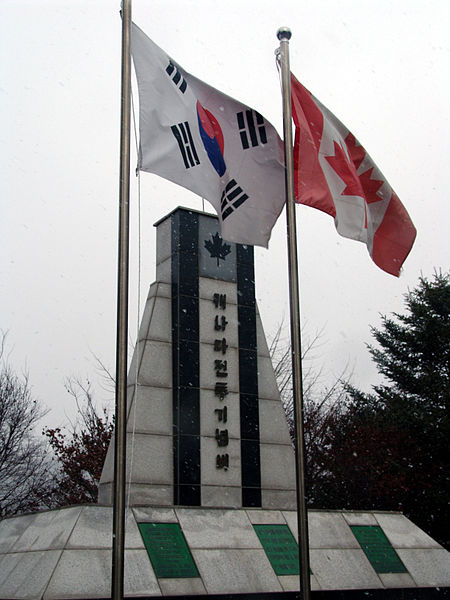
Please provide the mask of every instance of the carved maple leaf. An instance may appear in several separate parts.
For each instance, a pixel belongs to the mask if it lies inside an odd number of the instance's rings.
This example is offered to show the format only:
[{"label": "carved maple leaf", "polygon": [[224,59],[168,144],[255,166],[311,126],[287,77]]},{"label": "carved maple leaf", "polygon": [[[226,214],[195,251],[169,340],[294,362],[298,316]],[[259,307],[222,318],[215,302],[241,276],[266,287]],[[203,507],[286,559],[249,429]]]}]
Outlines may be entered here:
[{"label": "carved maple leaf", "polygon": [[220,236],[217,232],[212,236],[212,240],[204,240],[205,247],[209,252],[211,257],[217,259],[217,266],[219,266],[219,259],[224,261],[226,257],[231,251],[231,245],[224,243]]}]

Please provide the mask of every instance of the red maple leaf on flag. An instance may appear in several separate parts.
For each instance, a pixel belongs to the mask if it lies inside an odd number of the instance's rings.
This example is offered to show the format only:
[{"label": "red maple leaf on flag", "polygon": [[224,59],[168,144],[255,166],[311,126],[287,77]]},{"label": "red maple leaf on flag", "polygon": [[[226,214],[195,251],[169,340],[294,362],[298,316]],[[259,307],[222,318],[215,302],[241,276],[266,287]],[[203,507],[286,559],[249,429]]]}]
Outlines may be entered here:
[{"label": "red maple leaf on flag", "polygon": [[355,167],[353,163],[349,158],[341,145],[334,141],[334,156],[329,156],[325,157],[327,161],[340,178],[346,185],[345,189],[342,191],[341,195],[358,196],[362,196],[363,192],[361,184]]},{"label": "red maple leaf on flag", "polygon": [[349,132],[345,139],[345,143],[346,143],[349,154],[354,164],[357,170],[365,157],[366,153],[364,148],[359,144],[354,136]]},{"label": "red maple leaf on flag", "polygon": [[325,157],[327,161],[340,178],[346,185],[345,189],[341,192],[341,196],[357,196],[362,198],[365,202],[365,228],[367,228],[367,209],[366,205],[383,200],[377,193],[384,181],[371,178],[374,168],[373,166],[362,173],[358,175],[357,170],[361,164],[366,154],[364,149],[361,145],[357,145],[356,140],[353,135],[349,133],[345,140],[350,158],[340,144],[334,141],[334,156]]}]

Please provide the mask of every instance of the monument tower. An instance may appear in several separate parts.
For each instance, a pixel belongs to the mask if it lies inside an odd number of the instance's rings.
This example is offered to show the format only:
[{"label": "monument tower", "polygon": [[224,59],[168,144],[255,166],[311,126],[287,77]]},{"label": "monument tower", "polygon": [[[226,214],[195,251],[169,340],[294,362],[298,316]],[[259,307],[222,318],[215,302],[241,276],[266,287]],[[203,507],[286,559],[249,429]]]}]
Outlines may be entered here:
[{"label": "monument tower", "polygon": [[[212,215],[179,208],[157,223],[157,255],[156,282],[151,286],[128,378],[127,463],[127,481],[130,487],[130,504],[235,507],[295,509],[295,473],[294,454],[255,298],[253,247],[224,242],[220,235],[218,219]],[[111,502],[114,445],[111,443],[100,484],[100,502]]]}]

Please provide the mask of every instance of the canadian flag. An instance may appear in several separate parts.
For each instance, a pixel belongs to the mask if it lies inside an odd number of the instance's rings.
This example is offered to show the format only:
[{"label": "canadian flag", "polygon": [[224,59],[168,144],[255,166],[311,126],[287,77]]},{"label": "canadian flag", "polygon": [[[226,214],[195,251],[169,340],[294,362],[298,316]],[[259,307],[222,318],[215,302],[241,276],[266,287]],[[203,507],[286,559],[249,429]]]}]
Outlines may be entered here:
[{"label": "canadian flag", "polygon": [[380,171],[365,150],[343,124],[291,75],[291,89],[293,117],[296,127],[294,150],[294,165],[296,196],[297,202],[322,210],[334,218],[337,231],[343,236],[364,242],[375,264],[388,273],[398,276],[402,265],[410,251],[416,236],[416,230],[406,210]]}]

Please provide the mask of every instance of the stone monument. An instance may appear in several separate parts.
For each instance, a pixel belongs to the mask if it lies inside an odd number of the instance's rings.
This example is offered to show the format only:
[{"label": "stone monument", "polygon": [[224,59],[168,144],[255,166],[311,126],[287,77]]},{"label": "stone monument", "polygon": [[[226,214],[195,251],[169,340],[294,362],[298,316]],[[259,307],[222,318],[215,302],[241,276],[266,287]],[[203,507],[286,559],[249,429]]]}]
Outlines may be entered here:
[{"label": "stone monument", "polygon": [[[129,443],[127,450],[127,480],[130,486],[130,505],[143,504],[172,506],[247,507],[294,509],[296,505],[294,454],[255,298],[253,247],[229,243],[221,240],[217,218],[209,215],[178,209],[157,224],[157,253],[156,282],[151,286],[129,374],[127,431]],[[111,443],[100,484],[100,502],[110,503],[113,472],[113,445]]]},{"label": "stone monument", "polygon": [[[256,302],[252,247],[228,243],[221,238],[216,217],[179,207],[157,224],[157,258],[156,281],[150,288],[128,377],[127,444],[127,497],[125,549],[125,597],[210,597],[215,600],[296,598],[299,584],[294,455]],[[414,598],[428,599],[444,597],[450,584],[450,554],[400,513],[372,511],[308,511],[312,598],[336,600],[351,592],[351,599]],[[111,577],[113,442],[108,452],[101,479],[98,505],[81,505],[3,519],[0,523],[0,600],[48,600],[109,598]]]}]

